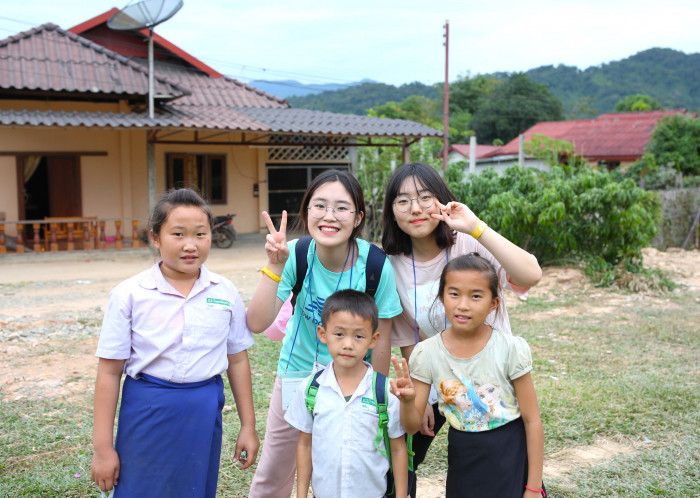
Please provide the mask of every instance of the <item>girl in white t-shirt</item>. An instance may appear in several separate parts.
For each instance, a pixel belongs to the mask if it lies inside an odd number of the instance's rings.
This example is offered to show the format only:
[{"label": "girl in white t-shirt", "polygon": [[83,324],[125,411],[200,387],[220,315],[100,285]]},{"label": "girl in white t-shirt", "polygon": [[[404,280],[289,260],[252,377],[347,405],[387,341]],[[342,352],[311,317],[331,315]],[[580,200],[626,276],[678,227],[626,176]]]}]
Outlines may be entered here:
[{"label": "girl in white t-shirt", "polygon": [[[110,294],[101,330],[96,354],[99,358],[94,401],[93,455],[91,477],[103,492],[115,488],[114,497],[216,496],[222,436],[223,383],[221,373],[226,371],[242,425],[235,446],[234,461],[242,460],[245,469],[254,463],[260,444],[256,433],[250,369],[247,351],[254,341],[246,325],[245,308],[239,293],[229,280],[207,270],[204,265],[211,246],[212,212],[201,197],[190,189],[168,191],[155,207],[150,221],[152,242],[160,252],[161,260],[149,269],[120,283]],[[122,387],[117,436],[114,442],[114,421],[123,373],[127,374]]]},{"label": "girl in white t-shirt", "polygon": [[[541,270],[535,257],[512,243],[482,222],[465,204],[459,203],[437,172],[428,165],[417,162],[400,166],[389,180],[384,204],[382,246],[392,263],[403,313],[392,321],[392,347],[400,347],[404,358],[408,359],[415,344],[436,334],[449,325],[441,305],[431,306],[436,301],[439,280],[443,269],[449,261],[461,255],[476,252],[493,264],[497,272],[500,296],[498,307],[487,318],[486,322],[507,334],[511,333],[507,310],[501,292],[507,287],[522,295],[541,279]],[[420,433],[416,434],[413,441],[414,468],[422,462],[433,438],[445,421],[432,397],[433,409],[426,410]],[[411,496],[415,497],[415,481]]]},{"label": "girl in white t-shirt", "polygon": [[453,258],[444,268],[439,284],[438,297],[443,304],[450,327],[417,345],[410,359],[410,374],[405,357],[401,363],[392,358],[397,376],[391,383],[392,391],[401,401],[401,422],[409,435],[419,430],[432,385],[438,394],[439,409],[449,422],[446,496],[450,498],[466,496],[492,496],[502,498],[535,498],[547,495],[542,484],[544,433],[531,374],[532,360],[530,349],[523,338],[503,333],[486,322],[487,315],[496,310],[499,304],[498,281],[495,269],[486,259],[475,253]]}]

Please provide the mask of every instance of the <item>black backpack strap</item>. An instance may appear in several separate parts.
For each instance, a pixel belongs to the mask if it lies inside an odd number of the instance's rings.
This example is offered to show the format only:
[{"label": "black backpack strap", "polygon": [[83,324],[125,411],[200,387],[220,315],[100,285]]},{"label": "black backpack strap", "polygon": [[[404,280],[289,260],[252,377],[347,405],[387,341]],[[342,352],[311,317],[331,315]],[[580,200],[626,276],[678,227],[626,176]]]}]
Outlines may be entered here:
[{"label": "black backpack strap", "polygon": [[308,267],[308,262],[307,257],[308,251],[312,238],[309,234],[298,239],[295,247],[296,269],[296,281],[292,289],[292,296],[291,303],[294,308],[297,297],[303,286]]},{"label": "black backpack strap", "polygon": [[375,245],[370,243],[370,247],[367,260],[366,269],[366,287],[365,292],[371,296],[374,297],[381,279],[382,271],[386,257],[386,254],[380,248]]}]

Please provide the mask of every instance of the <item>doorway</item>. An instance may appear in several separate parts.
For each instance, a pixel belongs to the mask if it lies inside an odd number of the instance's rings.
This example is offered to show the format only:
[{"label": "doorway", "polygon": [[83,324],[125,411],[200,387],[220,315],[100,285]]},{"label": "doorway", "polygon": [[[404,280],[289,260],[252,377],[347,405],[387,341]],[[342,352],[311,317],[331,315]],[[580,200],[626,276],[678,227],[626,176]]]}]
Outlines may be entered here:
[{"label": "doorway", "polygon": [[[82,217],[82,199],[79,156],[73,155],[60,155],[25,155],[18,157],[19,201],[19,218],[23,220],[43,220],[47,217]],[[33,238],[33,227],[29,224],[24,227],[23,235],[27,241]]]},{"label": "doorway", "polygon": [[82,202],[79,157],[74,155],[26,155],[20,157],[18,163],[18,177],[22,180],[21,184],[19,212],[20,219],[29,220],[42,220],[46,217],[82,217]]}]

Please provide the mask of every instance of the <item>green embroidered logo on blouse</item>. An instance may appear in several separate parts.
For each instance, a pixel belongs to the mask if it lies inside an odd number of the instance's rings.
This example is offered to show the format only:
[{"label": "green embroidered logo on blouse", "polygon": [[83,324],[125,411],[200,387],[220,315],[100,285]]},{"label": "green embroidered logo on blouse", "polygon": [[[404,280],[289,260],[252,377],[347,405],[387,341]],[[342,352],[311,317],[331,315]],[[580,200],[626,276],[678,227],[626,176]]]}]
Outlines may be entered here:
[{"label": "green embroidered logo on blouse", "polygon": [[212,309],[229,309],[231,306],[229,301],[223,299],[211,298],[206,299],[207,304],[207,308]]}]

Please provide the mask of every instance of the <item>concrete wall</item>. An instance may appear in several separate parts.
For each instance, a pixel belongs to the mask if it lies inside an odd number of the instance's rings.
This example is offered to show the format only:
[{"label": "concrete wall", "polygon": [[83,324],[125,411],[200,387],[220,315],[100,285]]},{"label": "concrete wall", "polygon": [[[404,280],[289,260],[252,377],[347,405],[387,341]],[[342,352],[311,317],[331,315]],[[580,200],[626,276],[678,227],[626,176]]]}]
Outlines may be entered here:
[{"label": "concrete wall", "polygon": [[[16,156],[7,152],[27,153],[40,152],[47,154],[63,152],[104,153],[106,155],[81,155],[80,162],[83,216],[96,216],[100,218],[148,218],[148,199],[146,149],[147,131],[142,129],[117,130],[105,128],[39,128],[5,127],[0,130],[0,212],[5,212],[7,220],[18,220],[19,202],[17,189]],[[243,233],[257,231],[263,226],[260,211],[267,208],[266,195],[261,188],[259,197],[253,196],[253,184],[266,181],[266,168],[260,166],[258,155],[263,149],[214,145],[156,145],[156,180],[157,198],[166,190],[166,154],[173,152],[196,154],[222,154],[226,156],[227,172],[227,204],[212,206],[215,214],[236,213],[235,225],[237,230]],[[219,141],[241,140],[240,134],[231,133],[216,137]],[[193,138],[191,133],[176,135],[177,140]],[[14,226],[8,226],[8,235],[15,235]]]}]

